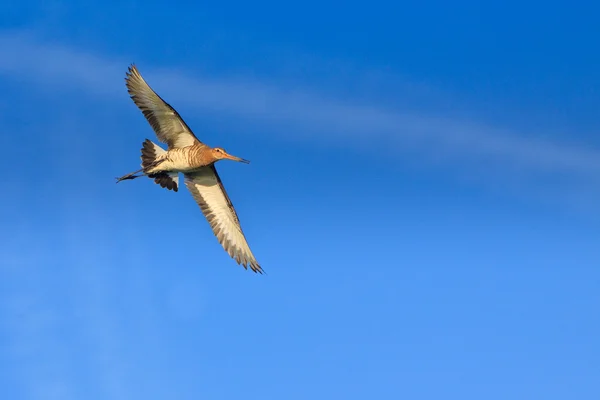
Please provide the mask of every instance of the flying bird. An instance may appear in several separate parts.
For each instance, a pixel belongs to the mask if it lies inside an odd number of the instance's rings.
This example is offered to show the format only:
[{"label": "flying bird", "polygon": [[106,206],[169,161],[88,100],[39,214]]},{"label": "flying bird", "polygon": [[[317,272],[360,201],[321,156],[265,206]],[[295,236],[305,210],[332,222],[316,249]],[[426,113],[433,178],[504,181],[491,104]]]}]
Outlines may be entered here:
[{"label": "flying bird", "polygon": [[249,164],[249,161],[229,154],[223,148],[217,147],[213,148],[201,142],[194,134],[175,109],[162,99],[145,81],[134,64],[127,71],[125,81],[128,92],[136,106],[140,109],[154,131],[159,141],[167,144],[167,151],[147,138],[143,143],[141,151],[141,169],[118,178],[117,182],[146,176],[152,179],[163,188],[177,192],[179,187],[179,173],[183,173],[185,184],[208,221],[219,242],[231,257],[246,269],[250,267],[254,272],[264,273],[251,251],[241,227],[238,216],[215,168],[215,162],[226,159]]}]

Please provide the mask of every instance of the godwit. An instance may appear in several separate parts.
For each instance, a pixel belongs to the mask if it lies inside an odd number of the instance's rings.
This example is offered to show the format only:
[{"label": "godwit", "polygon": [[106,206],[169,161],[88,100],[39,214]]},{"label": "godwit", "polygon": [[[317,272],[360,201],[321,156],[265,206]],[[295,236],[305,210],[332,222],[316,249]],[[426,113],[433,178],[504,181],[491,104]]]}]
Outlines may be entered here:
[{"label": "godwit", "polygon": [[185,184],[208,221],[219,242],[232,258],[246,269],[249,265],[254,272],[264,273],[251,251],[241,228],[238,216],[225,190],[214,164],[219,160],[228,159],[245,163],[250,161],[228,154],[223,148],[211,148],[198,139],[173,107],[164,101],[144,80],[134,64],[128,68],[125,79],[128,92],[136,106],[140,109],[154,131],[159,141],[167,144],[168,151],[148,139],[143,142],[141,153],[141,169],[118,178],[117,183],[123,180],[148,176],[161,186],[170,190],[178,191],[178,174],[183,172]]}]

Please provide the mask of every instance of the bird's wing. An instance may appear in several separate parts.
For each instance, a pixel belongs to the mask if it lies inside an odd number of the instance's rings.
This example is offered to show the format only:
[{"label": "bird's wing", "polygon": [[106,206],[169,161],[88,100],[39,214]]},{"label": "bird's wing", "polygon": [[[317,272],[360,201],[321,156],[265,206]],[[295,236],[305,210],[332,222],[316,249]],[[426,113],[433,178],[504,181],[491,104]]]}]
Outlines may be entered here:
[{"label": "bird's wing", "polygon": [[239,219],[233,206],[225,190],[215,167],[211,165],[190,173],[185,173],[185,183],[210,225],[218,240],[229,255],[245,268],[249,266],[255,272],[263,273],[263,271],[251,251],[241,228]]},{"label": "bird's wing", "polygon": [[160,141],[167,144],[169,148],[178,147],[186,147],[198,142],[200,142],[175,109],[163,100],[145,81],[137,69],[135,65],[129,67],[125,80],[128,92],[136,105],[143,113]]}]

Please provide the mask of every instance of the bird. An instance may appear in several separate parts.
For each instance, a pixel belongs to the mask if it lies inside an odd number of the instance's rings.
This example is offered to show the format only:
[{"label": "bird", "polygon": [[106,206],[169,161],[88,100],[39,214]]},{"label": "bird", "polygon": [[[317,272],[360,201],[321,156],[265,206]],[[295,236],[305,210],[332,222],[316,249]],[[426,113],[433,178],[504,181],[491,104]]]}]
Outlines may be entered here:
[{"label": "bird", "polygon": [[131,64],[126,73],[125,81],[127,90],[134,103],[140,110],[152,128],[159,141],[167,145],[167,151],[149,139],[144,140],[141,150],[141,169],[117,178],[117,183],[146,176],[152,179],[163,188],[177,192],[179,187],[179,173],[183,173],[185,185],[196,202],[222,247],[238,264],[257,273],[263,274],[263,270],[257,261],[251,250],[241,227],[239,218],[215,167],[215,163],[226,159],[248,164],[248,160],[230,154],[220,147],[211,147],[200,141],[175,109],[160,97],[145,81],[135,64]]}]

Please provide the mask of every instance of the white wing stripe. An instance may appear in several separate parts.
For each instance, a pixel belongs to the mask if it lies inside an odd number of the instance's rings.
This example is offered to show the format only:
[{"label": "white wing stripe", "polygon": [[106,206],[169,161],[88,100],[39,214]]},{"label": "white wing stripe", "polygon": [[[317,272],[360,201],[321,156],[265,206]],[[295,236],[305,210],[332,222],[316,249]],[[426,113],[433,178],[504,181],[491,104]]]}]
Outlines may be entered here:
[{"label": "white wing stripe", "polygon": [[196,172],[185,174],[185,183],[207,219],[215,235],[223,247],[234,260],[246,268],[250,266],[253,271],[262,273],[262,269],[256,260],[250,249],[242,230],[237,216],[213,166],[206,166]]},{"label": "white wing stripe", "polygon": [[145,81],[135,66],[131,66],[127,72],[126,81],[126,85],[129,93],[136,106],[140,109],[161,142],[166,143],[169,148],[178,147],[187,147],[199,141],[174,108],[164,101]]}]

